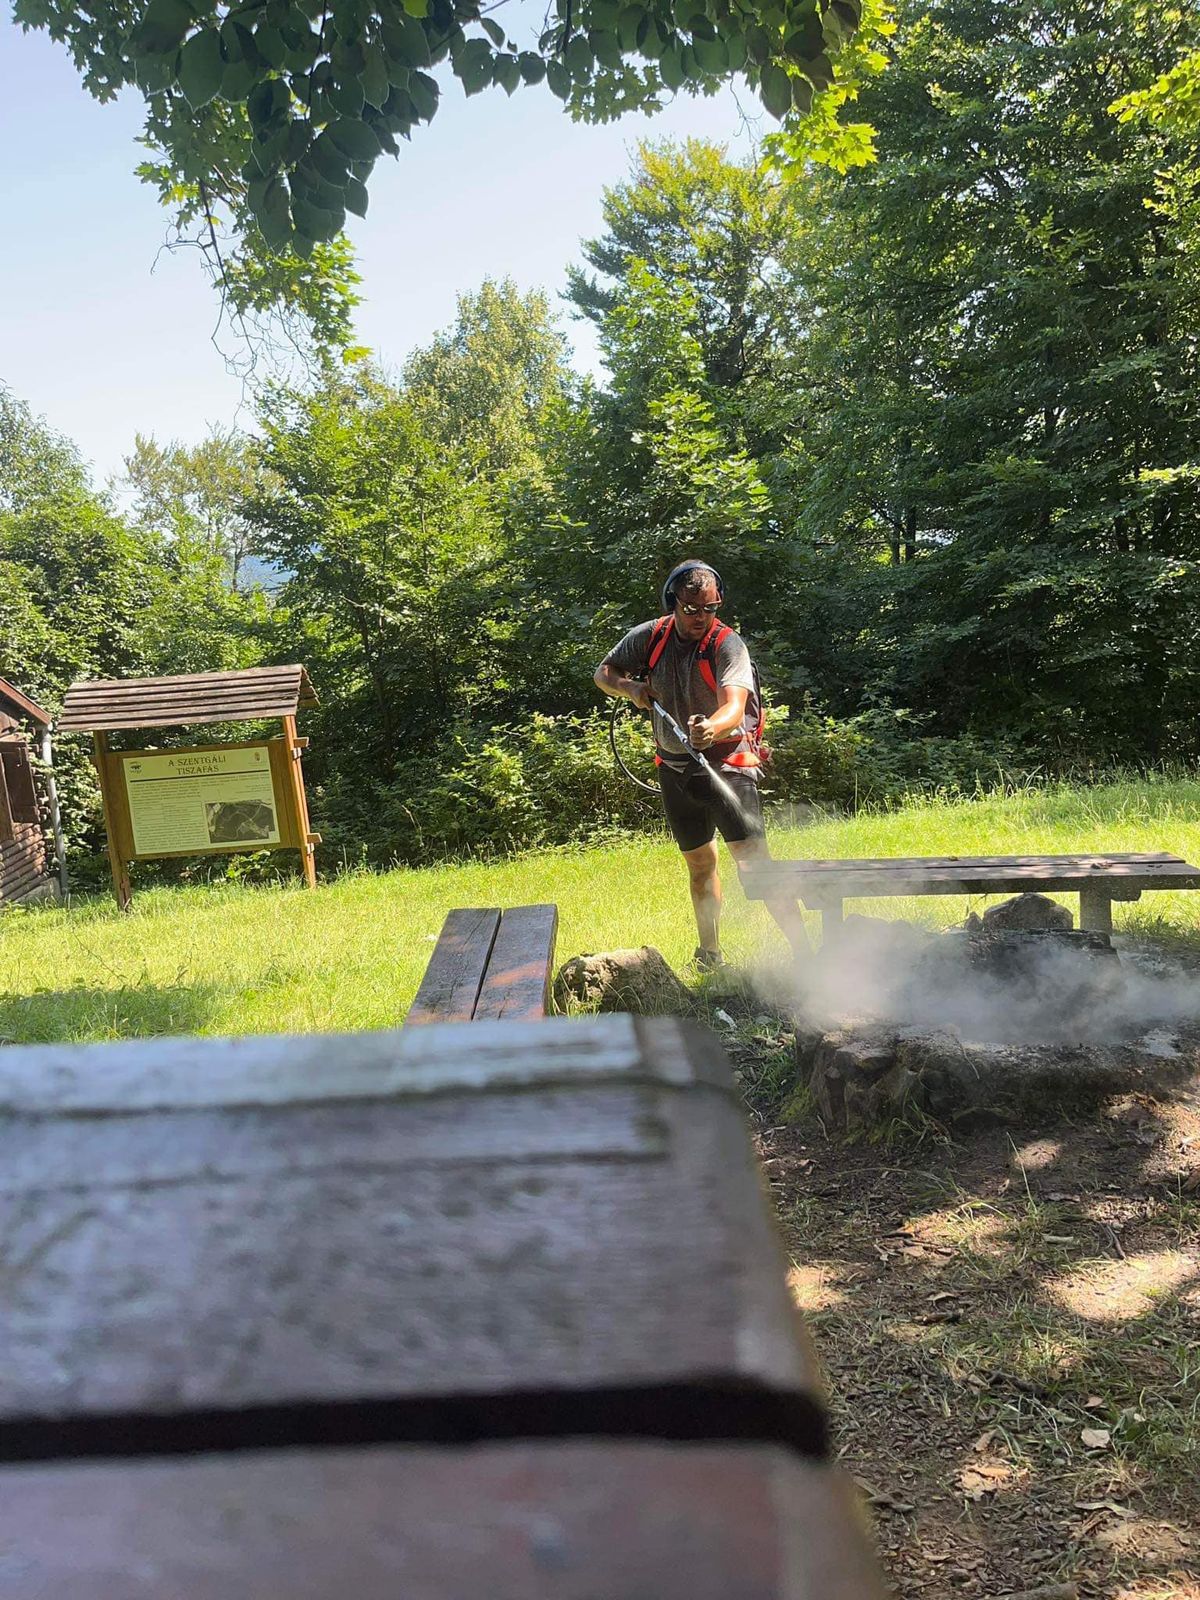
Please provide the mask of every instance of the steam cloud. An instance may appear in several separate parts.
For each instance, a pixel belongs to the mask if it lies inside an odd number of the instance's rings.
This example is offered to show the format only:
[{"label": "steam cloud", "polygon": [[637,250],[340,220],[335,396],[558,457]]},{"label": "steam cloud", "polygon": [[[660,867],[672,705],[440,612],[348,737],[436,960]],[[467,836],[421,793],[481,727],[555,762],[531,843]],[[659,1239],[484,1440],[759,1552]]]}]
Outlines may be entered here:
[{"label": "steam cloud", "polygon": [[1200,981],[1148,952],[1124,952],[1120,957],[1086,945],[1086,937],[1045,934],[980,937],[959,929],[937,936],[906,923],[849,917],[840,936],[824,946],[811,963],[788,975],[786,1000],[815,1026],[829,1028],[882,1023],[900,1028],[955,1033],[964,1040],[1019,1044],[1112,1044],[1200,1020]]}]

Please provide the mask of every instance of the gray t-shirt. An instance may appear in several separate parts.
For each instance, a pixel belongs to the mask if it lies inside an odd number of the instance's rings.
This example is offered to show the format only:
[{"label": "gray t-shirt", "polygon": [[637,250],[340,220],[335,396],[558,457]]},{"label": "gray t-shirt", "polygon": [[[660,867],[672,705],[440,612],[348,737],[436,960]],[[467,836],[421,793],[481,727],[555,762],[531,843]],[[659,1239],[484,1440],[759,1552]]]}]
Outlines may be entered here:
[{"label": "gray t-shirt", "polygon": [[[700,641],[686,640],[674,627],[649,679],[652,694],[685,729],[692,715],[710,716],[720,707],[721,699],[703,679],[698,662]],[[752,728],[757,724],[758,713],[750,655],[740,636],[730,629],[712,654],[711,663],[718,688],[737,687],[750,690],[745,717]],[[625,676],[641,676],[648,663],[654,620],[634,627],[606,656],[603,663]],[[657,747],[664,763],[681,772],[695,765],[661,718],[653,717]],[[723,739],[719,747],[723,756],[731,755],[737,747],[745,747],[747,730],[744,722]],[[753,777],[754,768],[738,769]]]}]

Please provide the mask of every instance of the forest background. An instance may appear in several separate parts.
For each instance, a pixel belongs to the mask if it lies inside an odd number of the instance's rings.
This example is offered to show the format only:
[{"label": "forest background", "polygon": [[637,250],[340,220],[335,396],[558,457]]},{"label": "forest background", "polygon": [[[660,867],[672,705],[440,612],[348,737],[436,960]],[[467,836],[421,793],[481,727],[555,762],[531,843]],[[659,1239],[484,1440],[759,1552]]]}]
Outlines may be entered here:
[{"label": "forest background", "polygon": [[[92,485],[75,450],[0,389],[0,673],[54,710],[72,680],[304,661],[320,693],[307,768],[325,870],[596,840],[642,825],[654,808],[614,774],[591,670],[624,629],[654,613],[661,577],[682,556],[704,555],[726,576],[728,616],[747,636],[773,701],[771,799],[843,806],[889,801],[915,788],[973,790],[1012,779],[1191,763],[1200,751],[1200,449],[1200,191],[1197,120],[1152,97],[1121,107],[1200,42],[1198,11],[1117,0],[903,0],[885,73],[864,87],[858,109],[877,132],[878,161],[850,171],[733,162],[708,144],[643,146],[628,179],[605,194],[604,228],[566,278],[565,312],[595,322],[607,376],[600,384],[573,374],[555,302],[489,278],[461,301],[457,321],[393,374],[313,348],[310,381],[261,384],[254,433],[218,430],[195,446],[138,438],[116,493]],[[58,753],[76,882],[97,870],[103,832],[85,745],[64,738]]]}]

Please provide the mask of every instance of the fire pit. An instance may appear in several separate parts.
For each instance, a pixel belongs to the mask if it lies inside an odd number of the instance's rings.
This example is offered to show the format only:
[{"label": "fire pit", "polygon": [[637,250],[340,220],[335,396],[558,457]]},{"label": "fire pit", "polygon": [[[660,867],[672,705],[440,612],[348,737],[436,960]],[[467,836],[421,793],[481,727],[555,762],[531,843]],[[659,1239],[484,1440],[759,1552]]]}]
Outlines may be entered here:
[{"label": "fire pit", "polygon": [[941,1120],[1093,1104],[1110,1093],[1161,1089],[1194,1076],[1200,1054],[1200,989],[1182,972],[1153,975],[1117,955],[1108,935],[1074,930],[1065,909],[1039,895],[1025,895],[942,935],[867,918],[847,918],[843,936],[816,957],[797,1007],[796,1058],[800,1076],[831,1132],[887,1121],[916,1107]]}]

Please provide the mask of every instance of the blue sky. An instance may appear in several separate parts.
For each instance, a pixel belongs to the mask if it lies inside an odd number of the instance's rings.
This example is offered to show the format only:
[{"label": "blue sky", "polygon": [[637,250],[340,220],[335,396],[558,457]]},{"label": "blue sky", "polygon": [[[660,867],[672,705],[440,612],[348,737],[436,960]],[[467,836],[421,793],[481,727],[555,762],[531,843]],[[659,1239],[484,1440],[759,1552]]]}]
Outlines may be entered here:
[{"label": "blue sky", "polygon": [[[217,301],[194,257],[161,252],[168,221],[152,190],[135,179],[142,104],[131,94],[103,107],[88,97],[64,49],[41,34],[23,34],[4,14],[0,22],[0,191],[4,203],[6,246],[0,257],[0,381],[79,446],[100,480],[118,471],[137,431],[192,442],[212,423],[250,422],[241,387],[212,343]],[[763,127],[742,117],[762,109],[727,90],[709,100],[680,97],[657,118],[631,117],[599,128],[573,124],[544,86],[518,90],[511,100],[495,89],[468,100],[450,79],[434,124],[416,134],[397,162],[383,157],[372,179],[369,217],[351,232],[364,280],[358,334],[390,366],[454,317],[455,297],[491,275],[557,293],[580,240],[599,231],[601,190],[624,176],[632,148],[640,138],[705,136],[745,156]],[[564,321],[579,367],[595,369],[595,350],[589,329]]]}]

